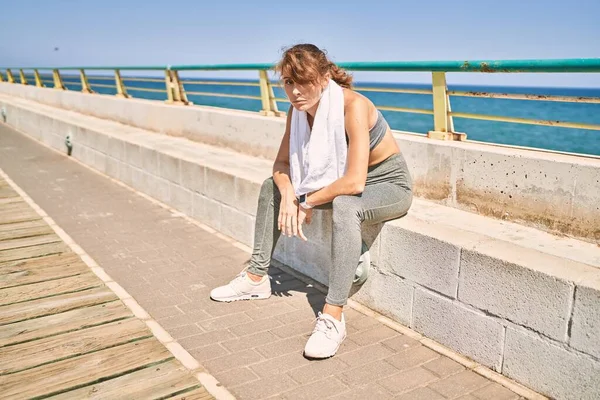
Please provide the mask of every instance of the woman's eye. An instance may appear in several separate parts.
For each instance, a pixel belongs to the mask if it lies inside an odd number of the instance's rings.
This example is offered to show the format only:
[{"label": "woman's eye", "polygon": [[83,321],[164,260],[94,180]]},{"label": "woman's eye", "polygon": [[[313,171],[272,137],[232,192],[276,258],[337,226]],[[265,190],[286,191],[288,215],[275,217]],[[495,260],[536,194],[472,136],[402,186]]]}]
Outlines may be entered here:
[{"label": "woman's eye", "polygon": [[294,84],[293,83],[293,81],[288,79],[289,80],[285,80],[285,84],[288,85]]}]

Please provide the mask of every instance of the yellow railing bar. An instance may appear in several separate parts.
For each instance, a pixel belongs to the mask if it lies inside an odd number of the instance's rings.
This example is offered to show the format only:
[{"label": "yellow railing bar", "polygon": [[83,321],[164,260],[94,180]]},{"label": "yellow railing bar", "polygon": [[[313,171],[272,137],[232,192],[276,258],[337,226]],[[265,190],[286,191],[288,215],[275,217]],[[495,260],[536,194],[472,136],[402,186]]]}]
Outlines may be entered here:
[{"label": "yellow railing bar", "polygon": [[114,81],[114,77],[100,76],[92,76],[88,75],[88,79],[105,80],[107,80]]},{"label": "yellow railing bar", "polygon": [[157,82],[164,83],[164,79],[152,78],[138,78],[122,77],[123,81],[136,81],[153,82]]},{"label": "yellow railing bar", "polygon": [[596,97],[565,96],[551,95],[520,94],[500,93],[475,92],[465,91],[448,91],[448,95],[467,97],[497,98],[502,99],[532,100],[541,101],[571,102],[582,103],[600,103],[600,98]]},{"label": "yellow railing bar", "polygon": [[412,108],[406,108],[390,106],[376,106],[377,109],[382,110],[398,112],[410,113],[423,114],[433,115],[433,110],[422,109]]},{"label": "yellow railing bar", "polygon": [[381,92],[394,93],[417,94],[430,95],[434,92],[432,90],[422,89],[404,89],[386,88],[358,87],[353,88],[357,91],[366,91]]},{"label": "yellow railing bar", "polygon": [[249,83],[235,82],[231,82],[223,81],[225,82],[197,81],[193,81],[185,80],[181,82],[185,85],[190,84],[215,85],[217,85],[242,86],[253,86],[257,87],[261,85],[258,83]]},{"label": "yellow railing bar", "polygon": [[90,86],[92,87],[96,86],[99,87],[116,88],[116,86],[114,85],[99,84],[95,83],[91,83]]},{"label": "yellow railing bar", "polygon": [[[423,114],[427,114],[431,115],[433,114],[433,110],[422,109],[412,108],[407,108],[391,106],[382,106],[376,105],[376,108],[380,110],[409,113]],[[286,98],[275,98],[275,101],[282,102],[288,102],[290,101]]]},{"label": "yellow railing bar", "polygon": [[224,97],[239,98],[246,99],[261,100],[261,97],[259,96],[242,95],[224,94],[205,92],[193,92],[187,91],[185,92],[189,95],[200,95],[205,96]]},{"label": "yellow railing bar", "polygon": [[547,120],[537,120],[513,117],[509,117],[489,115],[475,114],[470,113],[450,112],[450,115],[454,117],[471,119],[493,121],[526,124],[534,125],[551,126],[580,129],[595,130],[600,130],[600,125],[571,122],[567,122]]},{"label": "yellow railing bar", "polygon": [[164,89],[159,89],[141,88],[131,86],[127,86],[127,90],[130,91],[136,91],[155,92],[165,93],[168,92]]}]

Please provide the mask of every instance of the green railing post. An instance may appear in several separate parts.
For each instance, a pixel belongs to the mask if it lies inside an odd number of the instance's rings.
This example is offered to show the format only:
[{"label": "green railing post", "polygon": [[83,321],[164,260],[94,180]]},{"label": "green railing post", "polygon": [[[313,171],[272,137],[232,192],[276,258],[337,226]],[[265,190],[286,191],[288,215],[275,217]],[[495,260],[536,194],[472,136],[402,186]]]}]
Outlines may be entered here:
[{"label": "green railing post", "polygon": [[432,72],[433,101],[434,123],[434,130],[428,132],[427,136],[430,138],[444,140],[457,140],[461,141],[466,139],[466,134],[462,133],[457,133],[453,131],[454,126],[450,112],[450,103],[447,88],[445,72]]},{"label": "green railing post", "polygon": [[83,93],[94,93],[90,86],[86,75],[84,69],[80,69],[80,79]]},{"label": "green railing post", "polygon": [[41,78],[38,70],[36,68],[34,71],[34,75],[35,79],[36,87],[44,87],[44,85]]},{"label": "green railing post", "polygon": [[20,83],[24,85],[27,85],[28,83],[25,75],[23,69],[21,69],[19,70],[20,78]]},{"label": "green railing post", "polygon": [[4,78],[2,73],[0,70],[0,82],[4,82]]},{"label": "green railing post", "polygon": [[11,70],[9,69],[6,70],[8,82],[11,83],[15,84],[15,80]]},{"label": "green railing post", "polygon": [[169,68],[165,70],[165,82],[167,93],[167,103],[174,104],[186,105],[190,104],[187,97],[184,87],[179,77],[178,71]]},{"label": "green railing post", "polygon": [[277,116],[281,115],[278,109],[274,94],[273,88],[268,78],[267,70],[259,70],[259,78],[261,97],[262,104],[262,108],[261,113],[266,116]]},{"label": "green railing post", "polygon": [[53,71],[53,75],[54,89],[62,90],[66,90],[66,87],[65,87],[61,77],[60,73],[58,69],[54,69]]},{"label": "green railing post", "polygon": [[127,94],[126,88],[123,81],[119,71],[117,68],[115,71],[115,82],[117,90],[117,92],[116,96],[122,98],[127,98],[131,97]]}]

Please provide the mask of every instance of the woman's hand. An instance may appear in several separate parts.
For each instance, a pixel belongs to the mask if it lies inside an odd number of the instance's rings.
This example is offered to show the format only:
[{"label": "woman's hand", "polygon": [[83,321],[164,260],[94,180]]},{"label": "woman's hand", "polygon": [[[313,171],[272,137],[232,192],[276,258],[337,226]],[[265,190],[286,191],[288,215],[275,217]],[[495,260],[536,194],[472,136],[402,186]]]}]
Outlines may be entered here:
[{"label": "woman's hand", "polygon": [[284,235],[288,236],[297,235],[298,219],[298,204],[293,190],[286,190],[281,195],[281,200],[278,221],[278,229],[283,232]]},{"label": "woman's hand", "polygon": [[303,241],[307,241],[307,239],[304,234],[302,229],[302,225],[305,223],[309,225],[312,219],[312,209],[306,209],[299,205],[298,210],[298,234]]}]

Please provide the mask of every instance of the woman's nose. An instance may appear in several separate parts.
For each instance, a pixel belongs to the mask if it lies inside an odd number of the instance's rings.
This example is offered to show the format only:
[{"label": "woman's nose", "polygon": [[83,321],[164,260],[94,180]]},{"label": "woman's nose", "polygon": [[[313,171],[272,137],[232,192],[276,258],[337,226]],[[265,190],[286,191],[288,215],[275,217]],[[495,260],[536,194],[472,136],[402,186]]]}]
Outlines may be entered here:
[{"label": "woman's nose", "polygon": [[299,96],[300,94],[300,92],[297,87],[294,87],[292,91],[292,92],[295,96]]}]

